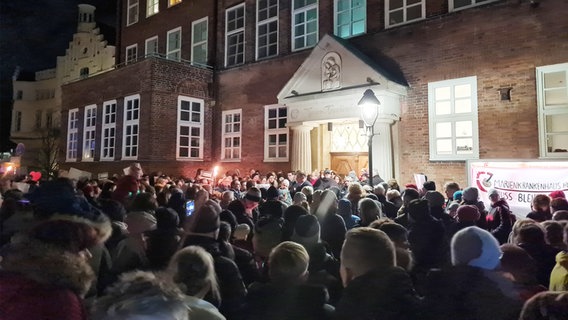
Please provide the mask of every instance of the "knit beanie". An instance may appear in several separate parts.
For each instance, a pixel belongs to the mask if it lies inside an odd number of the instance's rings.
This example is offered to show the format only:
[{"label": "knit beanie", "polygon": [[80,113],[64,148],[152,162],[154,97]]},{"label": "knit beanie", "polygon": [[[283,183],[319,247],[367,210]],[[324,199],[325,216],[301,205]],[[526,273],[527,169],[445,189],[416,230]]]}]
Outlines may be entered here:
[{"label": "knit beanie", "polygon": [[267,199],[270,200],[277,200],[279,196],[278,188],[277,190],[276,187],[272,186],[270,186],[267,190]]},{"label": "knit beanie", "polygon": [[440,208],[444,206],[445,200],[444,196],[439,192],[437,191],[429,191],[425,194],[424,198],[429,201],[429,206],[432,208]]},{"label": "knit beanie", "polygon": [[254,252],[261,257],[266,258],[269,256],[271,250],[281,242],[282,235],[283,219],[278,218],[274,219],[270,218],[270,219],[265,218],[257,221],[254,227],[254,231],[253,244]]},{"label": "knit beanie", "polygon": [[551,192],[549,196],[551,199],[560,198],[566,198],[565,193],[561,190],[558,190]]},{"label": "knit beanie", "polygon": [[283,215],[284,210],[284,206],[283,203],[277,200],[268,200],[260,205],[258,209],[259,209],[259,216],[262,217],[266,217],[268,216],[276,218],[281,218]]},{"label": "knit beanie", "polygon": [[456,201],[461,202],[463,195],[463,191],[461,190],[459,190],[455,192],[454,193],[452,197],[454,201]]},{"label": "knit beanie", "polygon": [[151,214],[147,212],[143,211],[134,211],[130,212],[126,215],[125,222],[128,227],[128,231],[132,234],[138,234],[155,229],[157,224],[156,218]]},{"label": "knit beanie", "polygon": [[298,218],[295,225],[294,231],[292,235],[291,240],[300,244],[306,247],[313,245],[318,243],[320,239],[320,227],[319,223],[317,219],[314,215],[303,215]]},{"label": "knit beanie", "polygon": [[462,196],[464,201],[471,202],[477,202],[479,197],[479,193],[477,188],[473,187],[468,187],[464,189],[463,192]]},{"label": "knit beanie", "polygon": [[493,270],[499,266],[502,253],[498,242],[491,233],[475,226],[459,230],[453,237],[451,241],[451,257],[453,266],[466,265],[487,270]]},{"label": "knit beanie", "polygon": [[480,213],[478,209],[475,205],[462,205],[457,208],[457,209],[456,213],[458,222],[477,222],[480,218]]},{"label": "knit beanie", "polygon": [[179,216],[176,211],[170,208],[164,207],[160,207],[155,210],[156,225],[157,229],[176,229],[179,225]]}]

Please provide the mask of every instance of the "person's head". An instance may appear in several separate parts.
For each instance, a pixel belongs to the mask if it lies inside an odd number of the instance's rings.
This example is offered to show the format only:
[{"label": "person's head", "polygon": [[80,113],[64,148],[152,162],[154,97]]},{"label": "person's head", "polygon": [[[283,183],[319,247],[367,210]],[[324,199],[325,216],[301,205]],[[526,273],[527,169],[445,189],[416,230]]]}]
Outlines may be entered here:
[{"label": "person's head", "polygon": [[477,206],[473,205],[458,205],[457,209],[456,210],[456,214],[457,222],[460,223],[469,223],[473,224],[475,223],[480,219],[481,215]]},{"label": "person's head", "polygon": [[399,191],[395,189],[391,189],[387,191],[386,196],[387,200],[394,203],[396,201],[400,199],[401,199],[401,195]]},{"label": "person's head", "polygon": [[220,223],[220,214],[222,210],[220,206],[213,200],[209,200],[192,214],[190,221],[186,226],[188,232],[201,235],[206,236],[217,239]]},{"label": "person's head", "polygon": [[563,245],[563,230],[564,228],[562,224],[556,221],[548,220],[541,223],[541,224],[545,231],[545,239],[548,244],[554,246]]},{"label": "person's head", "polygon": [[453,200],[453,195],[456,191],[460,190],[458,183],[454,182],[446,182],[444,186],[444,192],[447,198]]},{"label": "person's head", "polygon": [[423,188],[425,192],[430,191],[435,191],[436,189],[436,185],[434,181],[425,181],[423,184]]},{"label": "person's head", "polygon": [[406,188],[402,193],[403,204],[406,206],[413,200],[419,199],[421,197],[420,196],[419,192],[415,189],[411,188]]},{"label": "person's head", "polygon": [[549,212],[550,210],[550,204],[551,200],[547,195],[543,194],[537,194],[533,199],[531,205],[533,210],[537,212]]},{"label": "person's head", "polygon": [[222,192],[222,199],[221,199],[223,203],[227,203],[227,204],[234,200],[235,200],[234,192],[229,190]]},{"label": "person's head", "polygon": [[306,177],[307,177],[306,173],[302,171],[297,171],[295,176],[296,178],[296,182],[299,184],[301,184],[306,181]]},{"label": "person's head", "polygon": [[526,218],[522,219],[517,219],[513,225],[510,237],[513,244],[519,244],[518,236],[521,229],[522,228],[526,225],[532,224],[536,224],[538,223],[534,220],[529,218]]},{"label": "person's head", "polygon": [[451,261],[454,266],[462,266],[466,265],[487,270],[494,270],[500,265],[500,258],[502,253],[498,242],[492,234],[487,231],[475,226],[471,226],[459,231],[452,237],[451,244]]},{"label": "person's head", "polygon": [[428,202],[430,207],[433,208],[441,208],[444,206],[445,200],[444,196],[439,192],[437,191],[427,191],[424,196],[424,197]]},{"label": "person's head", "polygon": [[500,198],[498,191],[495,189],[493,188],[488,190],[488,197],[491,202],[492,203],[496,203]]},{"label": "person's head", "polygon": [[429,217],[430,217],[430,208],[428,200],[422,199],[415,199],[417,200],[413,200],[408,204],[408,208],[407,211],[412,221],[423,221]]},{"label": "person's head", "polygon": [[371,227],[382,231],[386,233],[396,247],[407,249],[409,248],[408,235],[408,230],[403,226],[393,221],[387,223],[377,224],[376,228],[372,223]]},{"label": "person's head", "polygon": [[384,196],[386,192],[385,188],[380,184],[379,184],[374,187],[373,192],[376,195],[382,195]]},{"label": "person's head", "polygon": [[188,246],[178,251],[171,259],[166,272],[172,277],[173,281],[185,294],[201,298],[210,292],[216,298],[220,297],[218,282],[214,267],[214,261],[212,256],[206,250],[199,246]]},{"label": "person's head", "polygon": [[505,244],[500,247],[503,253],[500,259],[502,271],[510,273],[513,277],[515,281],[519,283],[532,284],[536,283],[537,266],[535,260],[522,248],[513,244]]},{"label": "person's head", "polygon": [[49,246],[71,253],[84,256],[89,257],[88,248],[93,247],[97,242],[97,233],[95,229],[87,224],[65,220],[48,220],[35,225],[28,233],[28,237],[33,240],[38,241]]},{"label": "person's head", "polygon": [[107,290],[106,295],[97,299],[92,308],[91,318],[94,320],[115,320],[119,319],[130,320],[152,319],[161,320],[189,320],[188,308],[184,300],[185,298],[180,289],[164,277],[159,277],[150,272],[136,271],[121,274],[119,281]]},{"label": "person's head", "polygon": [[369,198],[364,198],[359,201],[358,206],[362,224],[367,226],[372,222],[380,218],[382,213],[380,208],[378,202]]},{"label": "person's head", "polygon": [[552,218],[555,221],[564,221],[568,220],[568,210],[557,210],[559,211],[555,211]]},{"label": "person's head", "polygon": [[304,246],[305,247],[309,247],[314,245],[320,242],[320,225],[318,219],[313,215],[309,214],[305,214],[298,217],[295,223],[293,232],[291,238],[291,240]]},{"label": "person's head", "polygon": [[568,200],[567,200],[564,198],[559,197],[557,198],[553,198],[550,203],[550,205],[551,213],[555,213],[556,211],[563,210],[568,210]]},{"label": "person's head", "polygon": [[139,235],[147,231],[155,229],[157,224],[157,221],[155,216],[147,212],[143,211],[133,211],[135,212],[130,212],[126,215],[125,222],[128,227],[129,234],[133,235]]},{"label": "person's head", "polygon": [[373,270],[379,268],[386,268],[395,266],[395,249],[394,245],[387,235],[382,231],[367,227],[362,227],[349,230],[346,234],[344,243],[341,252],[341,261],[340,274],[345,288],[352,280]]},{"label": "person's head", "polygon": [[152,193],[146,192],[142,192],[137,194],[136,194],[130,206],[130,210],[133,211],[140,211],[153,212],[158,206],[156,199]]},{"label": "person's head", "polygon": [[176,229],[179,225],[179,216],[176,211],[170,208],[164,207],[160,207],[155,210],[156,225],[157,229]]},{"label": "person's head", "polygon": [[284,284],[298,284],[307,281],[309,262],[309,256],[305,248],[300,244],[290,241],[285,241],[273,248],[270,253],[268,261],[269,269],[269,276],[271,281]]},{"label": "person's head", "polygon": [[283,219],[276,218],[272,219],[261,219],[256,222],[254,226],[254,235],[252,240],[253,244],[254,253],[260,257],[267,258],[272,249],[280,243],[282,238]]},{"label": "person's head", "polygon": [[476,204],[479,198],[479,190],[475,187],[468,187],[464,189],[462,193],[462,200],[468,204]]},{"label": "person's head", "polygon": [[545,233],[544,229],[541,225],[537,224],[529,224],[522,227],[519,231],[517,239],[518,243],[520,244],[545,245]]},{"label": "person's head", "polygon": [[396,190],[400,192],[400,187],[397,180],[395,179],[391,179],[387,182],[388,184],[388,189]]},{"label": "person's head", "polygon": [[554,292],[546,291],[538,293],[525,302],[520,315],[519,320],[548,320],[565,319],[568,312],[568,292],[565,291],[561,292]]}]

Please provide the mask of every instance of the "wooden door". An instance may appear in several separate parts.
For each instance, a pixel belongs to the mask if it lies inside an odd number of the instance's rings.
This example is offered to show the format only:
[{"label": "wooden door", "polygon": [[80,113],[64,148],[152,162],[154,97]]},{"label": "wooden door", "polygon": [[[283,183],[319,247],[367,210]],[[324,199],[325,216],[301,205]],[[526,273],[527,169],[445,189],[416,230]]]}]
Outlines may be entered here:
[{"label": "wooden door", "polygon": [[350,171],[354,170],[358,177],[362,171],[360,170],[368,167],[368,154],[366,153],[340,152],[336,153],[331,153],[331,169],[333,170],[342,177],[346,176]]}]

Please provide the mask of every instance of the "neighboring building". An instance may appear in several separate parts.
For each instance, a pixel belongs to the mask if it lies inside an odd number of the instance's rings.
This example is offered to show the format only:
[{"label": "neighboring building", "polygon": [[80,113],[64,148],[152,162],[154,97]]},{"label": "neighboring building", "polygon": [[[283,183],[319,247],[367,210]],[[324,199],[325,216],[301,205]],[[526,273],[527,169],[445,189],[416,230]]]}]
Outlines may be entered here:
[{"label": "neighboring building", "polygon": [[112,69],[115,63],[115,47],[108,45],[95,23],[95,6],[80,4],[78,8],[78,22],[77,31],[74,35],[64,56],[57,57],[56,67],[36,72],[33,77],[26,77],[25,73],[15,72],[13,84],[14,101],[12,115],[11,140],[17,143],[24,143],[26,151],[21,158],[21,171],[25,172],[29,169],[36,169],[41,167],[39,156],[42,145],[42,136],[45,137],[51,129],[60,128],[61,124],[61,86],[66,83],[91,76]]},{"label": "neighboring building", "polygon": [[197,169],[219,166],[222,172],[232,169],[287,170],[332,168],[342,173],[367,167],[367,140],[359,124],[360,115],[357,104],[366,89],[372,89],[382,103],[373,141],[373,166],[384,179],[395,177],[403,183],[412,182],[414,173],[423,173],[440,184],[452,180],[466,185],[465,161],[471,159],[568,159],[568,3],[564,1],[419,0],[415,1],[353,0],[248,0],[244,1],[172,0],[124,0],[121,5],[117,62],[125,67],[63,86],[63,130],[67,138],[65,166],[97,173],[118,173],[132,161],[141,162],[145,170],[192,177]]}]

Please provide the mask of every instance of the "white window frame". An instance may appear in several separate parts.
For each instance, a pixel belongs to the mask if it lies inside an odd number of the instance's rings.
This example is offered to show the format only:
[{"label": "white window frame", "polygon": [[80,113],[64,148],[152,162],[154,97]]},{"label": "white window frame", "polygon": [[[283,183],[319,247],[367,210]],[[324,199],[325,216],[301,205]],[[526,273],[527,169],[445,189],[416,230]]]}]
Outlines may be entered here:
[{"label": "white window frame", "polygon": [[146,17],[149,17],[158,13],[159,13],[159,4],[160,0],[147,0],[146,3]]},{"label": "white window frame", "polygon": [[470,0],[471,4],[469,5],[457,8],[455,8],[454,1],[456,0],[448,0],[449,2],[449,12],[452,12],[470,8],[486,4],[493,2],[500,1],[498,0]]},{"label": "white window frame", "polygon": [[[222,112],[222,138],[221,159],[228,162],[233,161],[237,162],[241,160],[242,154],[242,109],[234,109],[232,110],[227,110]],[[235,140],[239,141],[238,142],[238,146],[235,147]],[[230,145],[226,144],[228,138],[230,141]],[[230,118],[230,122],[227,122],[227,118]],[[235,120],[237,115],[239,121]],[[238,127],[234,126],[238,124]],[[227,158],[227,152],[229,155]]]},{"label": "white window frame", "polygon": [[[273,57],[278,55],[279,51],[279,0],[266,0],[267,8],[261,8],[267,10],[267,15],[269,15],[270,9],[275,4],[270,2],[275,2],[276,8],[276,15],[260,20],[259,14],[260,10],[260,1],[264,0],[257,0],[256,21],[257,21],[256,30],[256,54],[255,56],[256,60],[268,58]],[[263,56],[260,56],[259,52],[261,48],[260,43],[260,39],[261,35],[259,29],[260,31],[261,26],[266,26],[266,28],[275,23],[276,23],[276,43],[270,43],[269,36],[271,33],[270,31],[261,36],[266,36],[266,46],[267,54]],[[269,49],[267,49],[274,45],[276,45],[276,51],[273,55],[268,53]]]},{"label": "white window frame", "polygon": [[116,154],[116,123],[118,106],[117,105],[117,100],[110,100],[103,103],[102,117],[101,140],[101,146],[100,161],[114,161]]},{"label": "white window frame", "polygon": [[[157,56],[159,52],[159,47],[158,36],[154,36],[145,40],[145,57],[152,56]],[[153,52],[150,52],[149,49],[152,45],[153,47]]]},{"label": "white window frame", "polygon": [[[184,160],[201,161],[203,160],[204,138],[204,100],[185,96],[178,96],[177,117],[176,152],[176,160]],[[192,129],[199,129],[198,143],[200,145],[196,147],[191,145],[192,137]],[[189,103],[189,110],[182,110],[182,102]],[[191,154],[192,149],[197,149],[199,153],[197,157],[192,157]],[[193,121],[192,117],[194,113],[198,113],[199,117],[199,121]],[[188,133],[182,136],[182,127],[188,127]],[[181,154],[180,150],[182,147],[187,149],[187,156]],[[182,113],[189,112],[187,120],[182,120],[182,114]],[[199,111],[195,112],[193,108],[194,103],[199,105]],[[187,143],[182,143],[185,137],[187,139]]]},{"label": "white window frame", "polygon": [[[202,62],[197,62],[197,64],[206,65],[208,60],[208,34],[209,30],[208,25],[208,17],[205,17],[198,20],[192,22],[192,29],[191,33],[192,37],[191,42],[191,62],[192,64],[196,63],[195,60],[195,53],[196,47],[200,47],[204,46],[205,48],[205,60],[202,64]],[[205,22],[206,29],[206,33],[207,35],[205,40],[195,42],[195,29],[197,25],[201,24]]]},{"label": "white window frame", "polygon": [[96,105],[90,105],[85,107],[84,111],[83,134],[82,161],[93,161],[95,156],[96,136],[97,107]]},{"label": "white window frame", "polygon": [[127,46],[126,49],[125,64],[128,64],[136,62],[138,57],[138,45],[136,44],[132,44],[134,45]]},{"label": "white window frame", "polygon": [[139,0],[128,0],[127,17],[126,22],[126,26],[129,26],[134,24],[138,22],[139,10]]},{"label": "white window frame", "polygon": [[[291,0],[292,2],[292,15],[291,19],[292,23],[291,42],[292,51],[297,51],[313,47],[318,43],[319,39],[319,0],[316,0],[315,3],[304,6],[299,8],[295,8],[295,0]],[[315,26],[316,24],[316,29],[315,33],[317,38],[314,44],[310,45],[305,45],[301,47],[296,47],[295,43],[296,35],[296,30],[295,26],[297,25],[296,20],[296,15],[303,13],[304,15],[309,11],[315,9],[316,13],[316,19]],[[308,35],[307,30],[304,30],[305,32],[303,36],[302,36],[307,44],[307,39]],[[306,24],[304,20],[304,24]]]},{"label": "white window frame", "polygon": [[[548,138],[557,135],[565,136],[568,135],[568,131],[553,132],[549,132],[549,128],[547,128],[546,116],[556,116],[560,115],[564,116],[568,116],[568,102],[563,104],[547,104],[546,99],[546,91],[560,91],[564,90],[566,95],[568,96],[568,63],[563,63],[559,64],[536,67],[536,80],[537,96],[538,112],[539,142],[540,158],[568,158],[568,154],[564,152],[553,152],[548,150]],[[565,72],[564,87],[559,87],[545,88],[545,75],[551,73],[556,73],[559,72]]]},{"label": "white window frame", "polygon": [[[181,27],[177,27],[167,32],[167,37],[166,54],[166,58],[170,60],[180,61],[181,59],[182,36],[182,29]],[[173,33],[178,33],[179,35],[179,47],[173,48],[174,49],[171,48],[170,35]],[[172,58],[171,55],[176,55]]]},{"label": "white window frame", "polygon": [[66,148],[66,162],[73,162],[77,161],[78,143],[78,118],[79,108],[70,109],[68,115],[67,141]]},{"label": "white window frame", "polygon": [[[122,150],[122,160],[135,160],[138,158],[139,150],[140,126],[139,127],[140,111],[140,94],[124,97],[123,129]],[[127,134],[129,127],[131,133]],[[129,151],[127,156],[127,150]],[[136,129],[134,134],[134,129]]]},{"label": "white window frame", "polygon": [[[289,156],[290,139],[289,128],[286,126],[288,113],[287,107],[283,105],[276,105],[267,105],[264,107],[265,111],[264,118],[264,162],[288,162]],[[285,144],[286,151],[286,155],[282,157],[279,153],[278,139],[282,134],[286,135],[286,146]],[[276,135],[276,146],[275,146],[277,154],[275,157],[270,157],[270,138],[271,135]],[[283,127],[279,127],[281,118],[279,115],[279,110],[282,108],[286,109],[286,122]],[[276,120],[277,128],[271,129],[269,128],[269,124],[272,119]],[[276,110],[276,118],[269,118],[269,114],[271,110]]]},{"label": "white window frame", "polygon": [[[224,62],[225,67],[230,66],[236,66],[244,64],[245,60],[245,49],[246,37],[245,33],[246,19],[246,13],[245,2],[232,7],[225,10],[225,64]],[[242,47],[242,51],[239,55],[238,53],[233,56],[237,59],[240,55],[243,61],[229,64],[229,38],[233,36],[239,37],[239,35],[242,35],[242,41],[237,44],[238,47]],[[242,18],[243,20],[243,26],[239,28],[233,30],[229,30],[229,26],[228,17],[230,12],[238,10],[242,8],[243,14]]]},{"label": "white window frame", "polygon": [[[467,77],[428,83],[428,106],[429,128],[429,156],[431,161],[459,161],[479,158],[478,110],[477,85],[477,76]],[[472,121],[472,153],[468,154],[458,154],[456,143],[457,137],[455,131],[456,122]],[[447,123],[451,123],[451,137],[447,138],[452,140],[452,154],[437,154],[437,141],[436,132],[437,124],[442,123]],[[471,112],[455,113],[455,105],[456,99],[454,95],[454,88],[461,85],[470,85],[471,89]],[[435,90],[439,88],[446,88],[450,87],[450,98],[446,100],[450,105],[450,110],[448,114],[440,115],[436,115],[436,101]]]},{"label": "white window frame", "polygon": [[334,0],[334,34],[339,37],[343,37],[339,33],[339,1],[350,1],[350,7],[348,11],[350,12],[350,20],[348,24],[349,26],[349,35],[342,38],[348,38],[364,34],[366,34],[367,30],[367,17],[366,13],[367,7],[367,0],[362,0],[364,9],[365,15],[363,19],[364,24],[364,28],[363,32],[355,34],[353,32],[353,24],[362,20],[353,21],[353,11],[354,9],[352,3],[355,0]]},{"label": "white window frame", "polygon": [[[385,27],[388,28],[396,26],[400,26],[403,25],[422,20],[426,17],[426,0],[421,0],[418,2],[407,5],[408,0],[402,0],[404,5],[400,8],[398,8],[391,10],[390,7],[390,1],[385,1]],[[408,20],[407,16],[409,7],[410,8],[416,7],[421,5],[421,16],[412,20]],[[390,20],[391,13],[394,11],[399,11],[402,10],[403,16],[403,21],[398,23],[391,23]],[[452,1],[454,0],[449,0]]]}]

